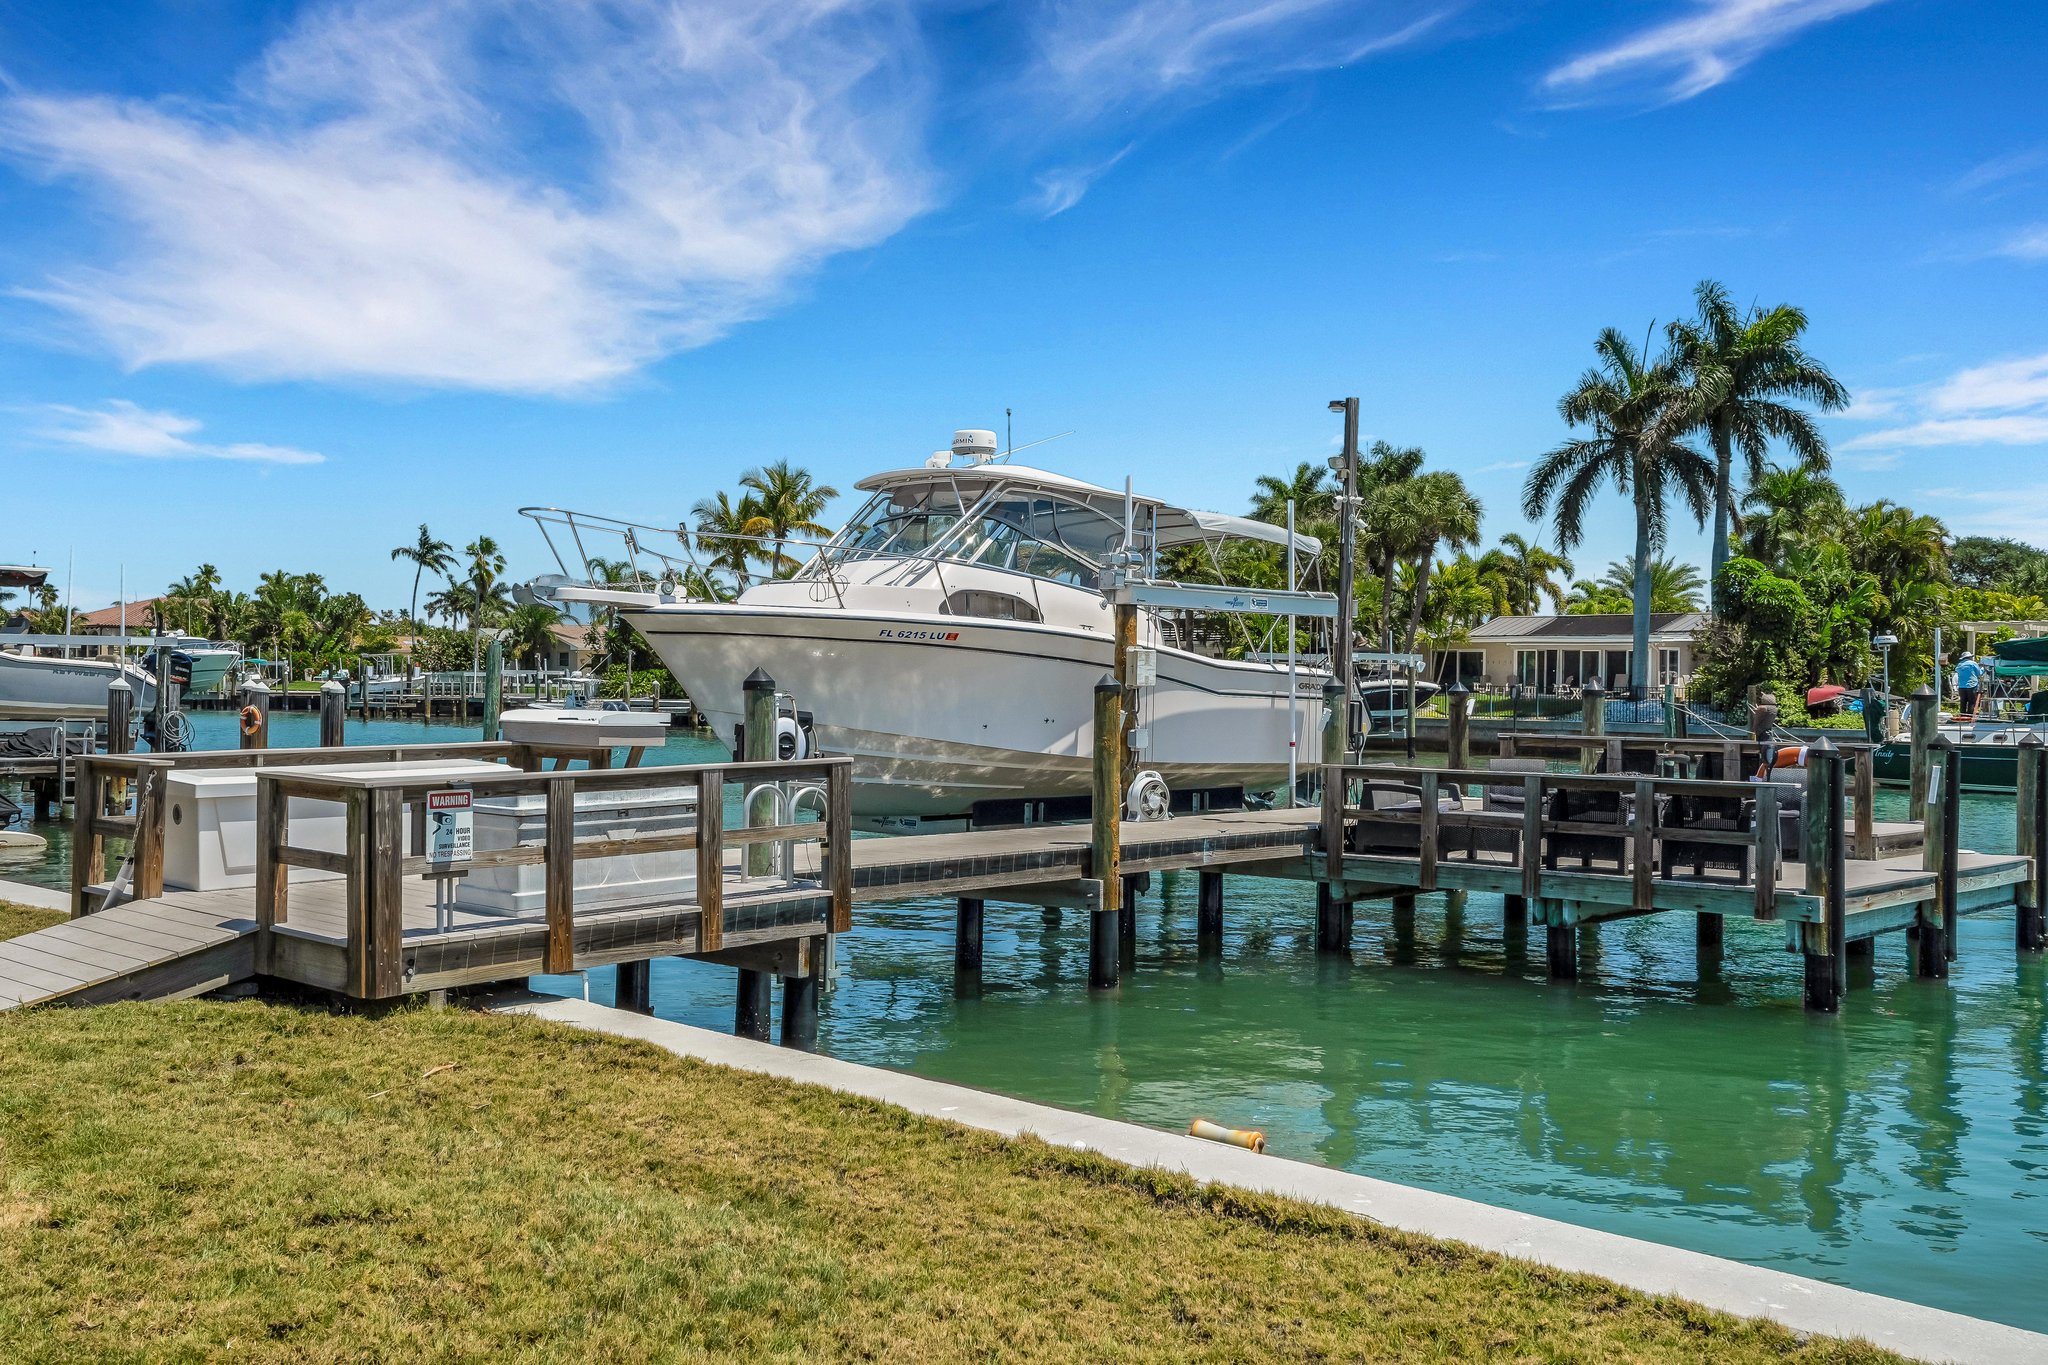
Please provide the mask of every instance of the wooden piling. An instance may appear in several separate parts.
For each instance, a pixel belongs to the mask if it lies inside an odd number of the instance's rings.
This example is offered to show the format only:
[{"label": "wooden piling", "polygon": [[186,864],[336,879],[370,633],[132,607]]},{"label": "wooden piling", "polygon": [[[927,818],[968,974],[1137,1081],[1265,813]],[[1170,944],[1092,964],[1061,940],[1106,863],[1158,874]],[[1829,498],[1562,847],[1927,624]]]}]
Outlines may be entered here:
[{"label": "wooden piling", "polygon": [[1454,682],[1446,694],[1447,735],[1448,753],[1447,766],[1454,771],[1471,769],[1470,726],[1471,692],[1461,679]]},{"label": "wooden piling", "polygon": [[1551,922],[1546,924],[1546,958],[1549,977],[1554,980],[1576,980],[1578,976],[1578,954],[1577,929],[1573,925]]},{"label": "wooden piling", "polygon": [[[1606,733],[1606,691],[1597,678],[1582,689],[1582,733],[1588,736],[1604,737]],[[1582,772],[1591,773],[1595,771],[1605,750],[1604,740],[1599,744],[1589,744],[1580,749],[1580,766]]]},{"label": "wooden piling", "polygon": [[[240,736],[239,747],[243,750],[268,748],[268,731],[271,702],[270,689],[260,681],[251,681],[242,688],[243,714],[238,729]],[[253,718],[246,714],[253,710]]]},{"label": "wooden piling", "polygon": [[[321,685],[319,699],[319,746],[325,748],[343,747],[344,742],[347,684],[330,679]],[[366,691],[368,685],[366,680],[363,684]]]},{"label": "wooden piling", "polygon": [[1116,677],[1106,674],[1094,689],[1094,731],[1092,793],[1091,874],[1101,885],[1101,907],[1092,913],[1090,985],[1094,989],[1114,989],[1120,980],[1120,925],[1123,895],[1120,841],[1123,687]]},{"label": "wooden piling", "polygon": [[[1956,754],[1948,738],[1937,734],[1926,750],[1928,780],[1915,786],[1924,803],[1923,868],[1935,875],[1935,897],[1920,904],[1916,928],[1916,975],[1925,979],[1946,979],[1951,955],[1948,944],[1955,883],[1951,853],[1953,845],[1948,826],[1953,823],[1950,760]],[[1919,696],[1916,692],[1915,738],[1919,735],[1918,710]],[[1931,787],[1933,800],[1926,799]]]},{"label": "wooden piling", "polygon": [[1136,956],[1136,913],[1142,878],[1125,874],[1122,878],[1122,892],[1118,917],[1118,945],[1120,970],[1129,971],[1134,967]]},{"label": "wooden piling", "polygon": [[1330,883],[1318,882],[1316,886],[1317,926],[1316,946],[1319,952],[1338,953],[1350,952],[1351,947],[1352,906],[1350,902],[1333,895]]},{"label": "wooden piling", "polygon": [[2030,733],[2021,739],[2017,755],[2017,852],[2033,860],[2028,877],[2016,890],[2015,944],[2018,952],[2041,951],[2044,946],[2044,919],[2048,919],[2048,748],[2038,736]]},{"label": "wooden piling", "polygon": [[956,994],[970,995],[979,994],[983,960],[983,931],[985,904],[982,898],[962,897],[956,899],[956,909],[954,965]]},{"label": "wooden piling", "polygon": [[1678,713],[1676,702],[1676,683],[1666,682],[1663,688],[1662,721],[1663,734],[1669,738],[1679,738]]},{"label": "wooden piling", "polygon": [[734,1032],[736,1036],[763,1042],[770,1041],[773,999],[773,976],[767,971],[742,968],[737,971],[737,995]]},{"label": "wooden piling", "polygon": [[1824,737],[1808,749],[1808,789],[1802,817],[1801,855],[1807,894],[1821,898],[1824,909],[1823,921],[1801,925],[1801,946],[1805,961],[1805,1004],[1819,1012],[1837,1012],[1847,984],[1846,924],[1843,872],[1845,849],[1842,782],[1842,753]]},{"label": "wooden piling", "polygon": [[[742,700],[743,726],[741,759],[746,762],[768,762],[776,759],[778,721],[775,680],[757,666],[742,682]],[[746,874],[751,877],[764,876],[772,869],[774,852],[770,845],[758,844],[748,846],[743,856]],[[760,811],[755,809],[756,803],[769,799],[766,792],[752,797],[743,796],[742,822],[746,826],[775,824],[779,818],[774,810]]]},{"label": "wooden piling", "polygon": [[1909,820],[1918,824],[1926,819],[1927,796],[1930,767],[1929,751],[1938,734],[1939,714],[1937,697],[1932,688],[1924,684],[1910,695],[1910,733]]},{"label": "wooden piling", "polygon": [[106,752],[112,755],[124,755],[131,752],[133,735],[132,728],[133,688],[122,678],[117,676],[107,687],[106,722],[107,729]]},{"label": "wooden piling", "polygon": [[1203,956],[1215,956],[1221,954],[1223,937],[1223,873],[1204,870],[1198,874],[1198,894],[1197,927],[1198,953]]},{"label": "wooden piling", "polygon": [[616,1008],[645,1015],[652,1015],[651,994],[651,962],[643,960],[618,963],[616,970],[615,1002]]},{"label": "wooden piling", "polygon": [[1779,711],[1774,692],[1759,692],[1757,702],[1750,708],[1750,737],[1759,744],[1769,741],[1778,727]]},{"label": "wooden piling", "polygon": [[801,975],[792,975],[783,977],[783,1010],[780,1023],[780,1043],[782,1047],[815,1052],[817,1043],[819,988],[817,966],[821,953],[814,951],[809,956],[809,970]]},{"label": "wooden piling", "polygon": [[502,705],[503,643],[501,636],[494,635],[487,648],[485,658],[483,706],[483,737],[487,742],[499,739],[499,727]]}]

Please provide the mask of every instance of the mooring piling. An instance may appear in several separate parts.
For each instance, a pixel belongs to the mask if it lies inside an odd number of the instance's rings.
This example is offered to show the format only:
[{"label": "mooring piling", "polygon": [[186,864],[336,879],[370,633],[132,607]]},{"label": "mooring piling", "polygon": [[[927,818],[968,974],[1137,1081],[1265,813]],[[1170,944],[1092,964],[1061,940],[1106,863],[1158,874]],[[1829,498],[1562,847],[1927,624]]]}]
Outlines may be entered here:
[{"label": "mooring piling", "polygon": [[807,971],[783,976],[783,1009],[780,1024],[780,1042],[783,1047],[806,1051],[816,1051],[818,1027],[819,967],[820,952],[807,953]]},{"label": "mooring piling", "polygon": [[[319,746],[325,748],[338,748],[344,745],[345,718],[347,698],[347,684],[333,679],[321,684],[319,699]],[[363,685],[367,689],[367,681]]]},{"label": "mooring piling", "polygon": [[1925,683],[1910,696],[1910,735],[1909,820],[1918,824],[1926,819],[1931,747],[1939,732],[1939,716],[1937,694]]},{"label": "mooring piling", "polygon": [[1115,988],[1120,982],[1121,931],[1120,922],[1124,888],[1121,873],[1121,829],[1123,685],[1113,673],[1100,679],[1094,689],[1094,737],[1092,782],[1091,877],[1100,884],[1101,904],[1091,915],[1090,985],[1097,990]]},{"label": "mooring piling", "polygon": [[980,993],[983,959],[984,899],[975,897],[958,897],[956,901],[954,965],[956,996],[971,997]]},{"label": "mooring piling", "polygon": [[483,688],[483,721],[484,739],[488,742],[499,738],[499,724],[502,711],[503,679],[503,637],[495,634],[486,649]]},{"label": "mooring piling", "polygon": [[773,1005],[773,975],[765,970],[742,968],[737,971],[737,994],[734,1031],[736,1036],[763,1042],[770,1041]]},{"label": "mooring piling", "polygon": [[1197,924],[1198,956],[1212,957],[1221,955],[1224,929],[1223,904],[1223,873],[1203,870],[1198,873]]},{"label": "mooring piling", "polygon": [[261,680],[252,680],[242,687],[243,706],[240,715],[240,749],[268,749],[268,732],[271,704],[271,691]]},{"label": "mooring piling", "polygon": [[651,992],[651,963],[645,959],[619,963],[616,969],[615,1002],[617,1008],[645,1015],[652,1015]]},{"label": "mooring piling", "polygon": [[[1926,750],[1926,782],[1915,789],[1923,805],[1925,819],[1922,867],[1935,875],[1934,898],[1919,903],[1916,944],[1916,975],[1925,979],[1946,979],[1953,954],[1948,941],[1953,929],[1955,884],[1954,831],[1959,808],[1953,788],[1959,775],[1959,757],[1948,737],[1936,734]],[[1918,697],[1916,692],[1915,737],[1919,736]]]},{"label": "mooring piling", "polygon": [[1806,1006],[1821,1012],[1836,1012],[1847,984],[1846,922],[1844,886],[1845,847],[1843,811],[1842,753],[1824,737],[1809,748],[1807,758],[1807,791],[1802,815],[1801,848],[1805,893],[1822,899],[1824,918],[1801,925],[1801,947],[1804,958]]},{"label": "mooring piling", "polygon": [[2032,859],[2031,875],[2017,888],[2016,947],[2021,952],[2041,951],[2044,946],[2044,919],[2048,919],[2048,748],[2037,735],[2029,733],[2019,743],[2016,802],[2018,853]]}]

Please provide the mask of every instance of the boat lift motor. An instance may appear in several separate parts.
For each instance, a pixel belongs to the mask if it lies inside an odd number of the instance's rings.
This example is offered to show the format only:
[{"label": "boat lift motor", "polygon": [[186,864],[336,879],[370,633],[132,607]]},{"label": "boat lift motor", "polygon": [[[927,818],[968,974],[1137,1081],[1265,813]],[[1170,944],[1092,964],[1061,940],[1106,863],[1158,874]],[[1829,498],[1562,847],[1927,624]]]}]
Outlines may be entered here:
[{"label": "boat lift motor", "polygon": [[[776,696],[776,757],[778,761],[789,762],[800,761],[817,756],[820,751],[815,734],[814,712],[797,709],[793,694],[778,692]],[[746,751],[745,726],[744,721],[735,725],[734,754],[744,755]]]}]

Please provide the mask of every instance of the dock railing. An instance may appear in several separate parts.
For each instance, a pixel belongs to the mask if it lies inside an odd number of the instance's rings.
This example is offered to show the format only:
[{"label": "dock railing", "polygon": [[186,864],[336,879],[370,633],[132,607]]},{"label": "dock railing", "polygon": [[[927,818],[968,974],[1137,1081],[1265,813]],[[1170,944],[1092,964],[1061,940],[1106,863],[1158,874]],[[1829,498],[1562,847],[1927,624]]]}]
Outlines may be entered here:
[{"label": "dock railing", "polygon": [[[570,972],[596,962],[577,946],[577,925],[602,915],[693,909],[698,913],[695,941],[668,951],[710,953],[725,947],[728,932],[750,928],[746,905],[727,902],[765,891],[813,892],[826,903],[815,933],[842,933],[852,925],[851,760],[822,760],[493,774],[451,780],[392,774],[310,774],[275,768],[258,772],[256,906],[258,971],[264,971],[274,952],[276,929],[289,923],[292,868],[313,869],[345,878],[346,963],[344,993],[364,998],[390,998],[412,989],[405,961],[404,880],[458,870],[536,867],[543,869],[545,932],[536,962],[506,961],[505,975]],[[427,794],[463,786],[477,799],[544,798],[544,837],[505,848],[477,849],[459,866],[430,860],[427,839]],[[632,855],[694,852],[694,885],[686,896],[663,899],[659,906],[576,908],[576,867],[579,862]],[[689,829],[577,837],[577,796],[695,788],[695,823]],[[293,800],[338,803],[346,808],[344,849],[339,853],[292,843],[288,813]],[[766,822],[727,827],[729,787],[734,809],[769,787],[787,793]],[[744,849],[778,847],[782,856],[750,873]],[[800,842],[822,846],[815,864],[800,865],[793,851]]]},{"label": "dock railing", "polygon": [[[1776,919],[1781,864],[1801,857],[1801,846],[1846,851],[1847,809],[1839,797],[1821,800],[1803,809],[1799,847],[1782,848],[1779,806],[1789,784],[1628,774],[1594,774],[1346,765],[1325,771],[1321,842],[1332,876],[1358,859],[1368,869],[1401,870],[1405,884],[1424,892],[1442,888],[1446,867],[1470,865],[1489,869],[1492,884],[1511,872],[1514,892],[1532,903],[1547,898],[1597,902],[1643,912],[1672,907],[1672,887],[1720,888],[1713,903],[1731,909],[1738,887],[1755,918]],[[1828,860],[1806,865],[1805,895],[1827,896]],[[1495,793],[1476,810],[1445,799],[1454,789]]]}]

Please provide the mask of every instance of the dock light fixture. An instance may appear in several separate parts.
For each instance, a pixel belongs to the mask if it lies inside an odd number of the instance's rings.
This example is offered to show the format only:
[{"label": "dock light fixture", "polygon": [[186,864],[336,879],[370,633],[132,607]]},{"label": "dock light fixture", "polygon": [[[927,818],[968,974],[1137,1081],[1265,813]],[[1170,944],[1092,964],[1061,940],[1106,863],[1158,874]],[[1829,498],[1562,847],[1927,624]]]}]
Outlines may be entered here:
[{"label": "dock light fixture", "polygon": [[1875,636],[1871,641],[1872,645],[1881,651],[1882,661],[1882,682],[1884,698],[1888,707],[1890,698],[1889,675],[1889,655],[1891,648],[1899,644],[1899,636],[1887,633]]}]

